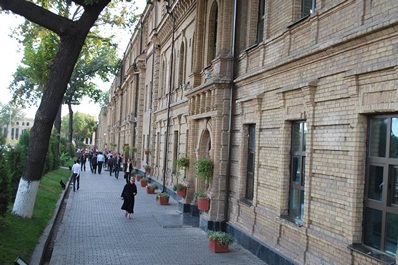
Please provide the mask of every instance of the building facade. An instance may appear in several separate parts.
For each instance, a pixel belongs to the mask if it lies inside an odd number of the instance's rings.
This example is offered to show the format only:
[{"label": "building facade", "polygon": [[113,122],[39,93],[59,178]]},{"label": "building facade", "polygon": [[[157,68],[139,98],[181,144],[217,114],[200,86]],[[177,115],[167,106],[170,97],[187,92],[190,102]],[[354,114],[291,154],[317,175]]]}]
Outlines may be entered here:
[{"label": "building facade", "polygon": [[26,131],[31,131],[29,130],[33,127],[34,121],[34,119],[28,118],[23,118],[25,119],[20,119],[7,124],[7,125],[3,127],[3,134],[5,135],[6,139],[6,143],[9,144],[14,145],[18,143],[19,139],[20,136]]},{"label": "building facade", "polygon": [[[210,201],[210,209],[200,212],[201,226],[205,229],[226,229],[239,243],[270,264],[395,264],[397,260],[398,210],[398,2],[394,0],[246,0],[178,0],[174,1],[150,1],[140,19],[138,31],[133,35],[124,55],[122,67],[110,90],[110,103],[100,120],[96,143],[99,149],[106,149],[106,143],[121,152],[125,146],[138,148],[134,158],[142,170],[144,165],[151,165],[150,177],[170,192],[173,185],[182,181],[187,187],[186,197],[179,198],[183,211],[195,212],[195,192],[205,191]],[[205,156],[214,162],[212,181],[203,185],[195,175],[195,161]],[[181,157],[188,157],[191,165],[181,178],[174,161]]]}]

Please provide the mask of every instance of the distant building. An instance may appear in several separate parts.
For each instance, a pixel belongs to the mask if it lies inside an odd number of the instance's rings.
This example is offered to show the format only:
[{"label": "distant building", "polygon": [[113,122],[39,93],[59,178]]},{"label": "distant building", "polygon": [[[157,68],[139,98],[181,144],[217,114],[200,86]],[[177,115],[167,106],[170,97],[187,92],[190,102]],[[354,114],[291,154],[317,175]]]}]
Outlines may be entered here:
[{"label": "distant building", "polygon": [[12,122],[3,127],[3,132],[5,136],[6,134],[6,143],[9,144],[14,145],[18,142],[19,138],[24,132],[28,130],[28,131],[32,128],[34,123],[34,119],[32,118],[26,118]]}]

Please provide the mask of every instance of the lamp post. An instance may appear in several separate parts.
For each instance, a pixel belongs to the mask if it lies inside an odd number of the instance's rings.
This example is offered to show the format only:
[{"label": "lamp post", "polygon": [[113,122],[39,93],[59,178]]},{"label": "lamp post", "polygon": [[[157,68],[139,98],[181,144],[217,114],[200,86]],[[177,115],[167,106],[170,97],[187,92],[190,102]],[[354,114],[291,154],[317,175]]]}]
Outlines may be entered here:
[{"label": "lamp post", "polygon": [[172,18],[172,35],[171,52],[170,67],[169,88],[168,100],[167,111],[166,132],[165,143],[164,151],[165,150],[163,165],[163,185],[162,192],[165,192],[166,173],[167,163],[168,148],[169,128],[170,111],[171,99],[173,74],[174,54],[174,40],[175,22],[175,18],[171,10],[171,6],[168,4],[166,7],[167,12]]}]

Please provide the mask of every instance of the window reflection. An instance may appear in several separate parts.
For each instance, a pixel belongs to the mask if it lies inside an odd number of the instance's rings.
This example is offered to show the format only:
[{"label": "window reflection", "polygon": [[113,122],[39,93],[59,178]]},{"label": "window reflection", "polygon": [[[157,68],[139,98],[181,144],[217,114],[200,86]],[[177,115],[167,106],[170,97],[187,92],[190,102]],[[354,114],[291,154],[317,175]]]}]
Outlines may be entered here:
[{"label": "window reflection", "polygon": [[377,119],[372,119],[370,122],[370,133],[369,154],[370,156],[379,157],[385,157],[386,147],[386,141],[387,123],[387,119],[385,118],[379,118]]},{"label": "window reflection", "polygon": [[366,218],[365,224],[366,228],[365,230],[366,232],[364,240],[365,240],[365,244],[366,244],[377,249],[380,249],[381,242],[381,234],[382,216],[382,212],[374,209],[366,208],[366,214],[365,218]]},{"label": "window reflection", "polygon": [[368,198],[381,201],[382,197],[383,183],[383,167],[371,165],[369,169],[369,173],[368,194]]},{"label": "window reflection", "polygon": [[386,252],[390,254],[395,256],[395,254],[397,250],[398,226],[398,215],[397,215],[389,213],[387,215],[387,225],[386,229],[387,229],[386,233],[385,248]]},{"label": "window reflection", "polygon": [[390,158],[398,158],[398,118],[392,118],[391,123],[390,148]]}]

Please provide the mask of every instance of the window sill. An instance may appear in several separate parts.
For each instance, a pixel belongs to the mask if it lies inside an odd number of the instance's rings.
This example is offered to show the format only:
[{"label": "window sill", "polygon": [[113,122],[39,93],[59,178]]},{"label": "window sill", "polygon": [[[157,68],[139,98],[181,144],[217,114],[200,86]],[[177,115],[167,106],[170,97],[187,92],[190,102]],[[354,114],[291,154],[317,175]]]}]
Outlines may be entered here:
[{"label": "window sill", "polygon": [[362,244],[351,244],[353,245],[348,245],[347,248],[353,251],[371,258],[377,260],[377,261],[387,265],[392,265],[396,264],[395,260],[396,259],[382,252],[371,248]]},{"label": "window sill", "polygon": [[285,220],[299,227],[302,227],[303,225],[303,221],[299,219],[295,219],[289,216],[285,215],[281,216],[280,217],[280,218]]},{"label": "window sill", "polygon": [[307,19],[310,15],[306,15],[308,16],[305,16],[288,25],[287,28],[290,28],[296,25],[297,24],[298,24],[303,21]]},{"label": "window sill", "polygon": [[239,200],[240,202],[250,207],[251,206],[253,205],[252,201],[245,198],[243,198]]}]

